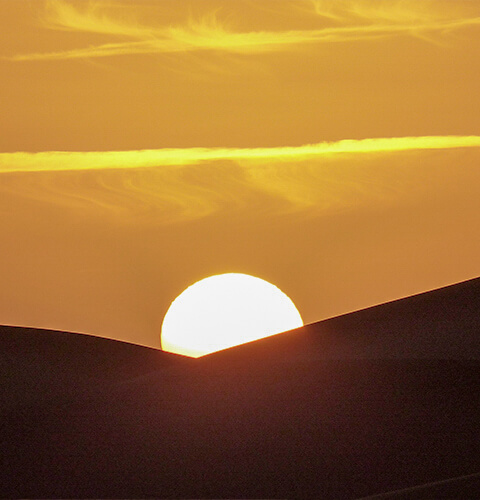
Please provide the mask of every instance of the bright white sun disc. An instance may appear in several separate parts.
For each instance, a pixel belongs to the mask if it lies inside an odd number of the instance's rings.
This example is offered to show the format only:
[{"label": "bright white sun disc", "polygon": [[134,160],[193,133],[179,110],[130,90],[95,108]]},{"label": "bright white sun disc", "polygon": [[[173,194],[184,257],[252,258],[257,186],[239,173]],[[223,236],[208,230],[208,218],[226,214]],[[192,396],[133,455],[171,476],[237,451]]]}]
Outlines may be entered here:
[{"label": "bright white sun disc", "polygon": [[161,344],[163,350],[192,357],[196,357],[303,326],[303,322],[299,312],[290,298],[277,287],[266,281],[246,274],[230,273],[208,277],[189,287],[174,300],[167,312],[162,325]]}]

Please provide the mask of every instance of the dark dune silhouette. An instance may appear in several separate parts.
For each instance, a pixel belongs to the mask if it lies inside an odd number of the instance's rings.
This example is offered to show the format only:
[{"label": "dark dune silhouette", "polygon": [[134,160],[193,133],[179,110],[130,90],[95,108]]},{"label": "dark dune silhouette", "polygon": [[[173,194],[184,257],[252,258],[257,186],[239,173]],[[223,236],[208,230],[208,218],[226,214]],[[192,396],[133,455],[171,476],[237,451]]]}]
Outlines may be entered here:
[{"label": "dark dune silhouette", "polygon": [[[75,334],[9,327],[0,328],[0,357],[2,378],[0,495],[11,498],[250,498],[356,498],[480,472],[480,395],[480,278],[449,287],[353,313],[197,359],[191,359],[125,343]],[[400,493],[396,498],[474,498],[480,489],[479,476]]]}]

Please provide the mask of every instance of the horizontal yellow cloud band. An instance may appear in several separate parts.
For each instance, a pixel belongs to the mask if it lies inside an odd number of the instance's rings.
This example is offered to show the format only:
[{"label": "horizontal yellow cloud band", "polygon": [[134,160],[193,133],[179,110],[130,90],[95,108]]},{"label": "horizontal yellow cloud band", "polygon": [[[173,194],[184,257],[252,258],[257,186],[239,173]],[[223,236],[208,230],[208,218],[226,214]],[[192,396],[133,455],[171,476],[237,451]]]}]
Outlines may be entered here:
[{"label": "horizontal yellow cloud band", "polygon": [[335,142],[325,142],[294,147],[252,148],[177,148],[119,151],[75,152],[51,151],[30,153],[24,152],[0,153],[0,173],[23,172],[95,170],[148,168],[166,166],[192,165],[208,161],[224,160],[261,162],[273,160],[278,161],[300,161],[312,158],[340,154],[355,154],[417,150],[465,148],[480,147],[480,136],[431,136],[388,138],[372,138],[357,140],[343,140]]}]

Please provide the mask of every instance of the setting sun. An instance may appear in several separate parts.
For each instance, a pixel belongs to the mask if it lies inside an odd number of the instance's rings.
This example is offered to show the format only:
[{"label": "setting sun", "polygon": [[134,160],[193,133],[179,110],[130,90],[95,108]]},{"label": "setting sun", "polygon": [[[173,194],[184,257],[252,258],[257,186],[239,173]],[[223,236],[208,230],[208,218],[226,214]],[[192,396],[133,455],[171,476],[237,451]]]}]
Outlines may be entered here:
[{"label": "setting sun", "polygon": [[[0,473],[0,498],[39,498],[370,498],[390,495],[389,490],[418,492],[417,481],[428,481],[434,492],[455,487],[447,477],[471,473],[480,453],[479,398],[480,377],[480,0],[0,0],[0,371],[2,456],[8,458]],[[455,498],[480,498],[476,491]]]},{"label": "setting sun", "polygon": [[[237,269],[279,285],[294,301],[306,324],[480,276],[480,196],[480,1],[462,0],[55,0],[0,1],[0,277],[0,324],[71,331],[160,349],[160,327],[171,302],[199,279]],[[235,331],[231,324],[221,334]]]},{"label": "setting sun", "polygon": [[189,287],[174,300],[167,312],[162,327],[161,339],[162,349],[166,351],[196,357],[303,326],[302,318],[291,299],[275,286],[261,279],[243,274],[229,273],[210,277],[200,281]]}]

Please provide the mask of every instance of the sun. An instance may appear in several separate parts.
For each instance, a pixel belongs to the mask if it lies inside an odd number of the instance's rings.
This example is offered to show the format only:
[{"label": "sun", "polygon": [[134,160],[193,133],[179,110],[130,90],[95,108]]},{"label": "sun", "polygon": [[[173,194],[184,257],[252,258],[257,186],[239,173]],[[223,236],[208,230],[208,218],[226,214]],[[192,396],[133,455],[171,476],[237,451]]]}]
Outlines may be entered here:
[{"label": "sun", "polygon": [[299,312],[290,298],[273,284],[259,278],[239,273],[228,273],[214,276],[203,279],[190,286],[173,301],[164,318],[161,333],[161,346],[164,351],[190,356],[197,357],[303,326],[303,322]]}]

